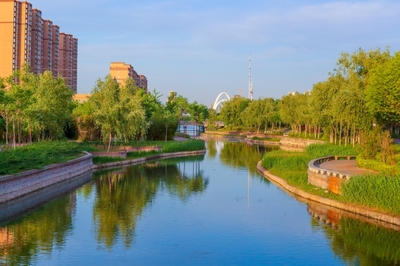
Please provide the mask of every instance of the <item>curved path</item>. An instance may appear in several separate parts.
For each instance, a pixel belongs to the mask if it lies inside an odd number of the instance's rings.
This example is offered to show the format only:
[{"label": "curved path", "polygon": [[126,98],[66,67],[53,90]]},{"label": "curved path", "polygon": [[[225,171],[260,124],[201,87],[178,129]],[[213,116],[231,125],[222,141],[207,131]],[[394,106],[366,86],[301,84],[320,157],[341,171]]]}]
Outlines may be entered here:
[{"label": "curved path", "polygon": [[373,173],[373,171],[368,169],[358,168],[355,160],[331,160],[333,161],[328,161],[320,164],[319,167],[323,169],[334,171],[346,174],[351,176],[360,175],[368,173]]}]

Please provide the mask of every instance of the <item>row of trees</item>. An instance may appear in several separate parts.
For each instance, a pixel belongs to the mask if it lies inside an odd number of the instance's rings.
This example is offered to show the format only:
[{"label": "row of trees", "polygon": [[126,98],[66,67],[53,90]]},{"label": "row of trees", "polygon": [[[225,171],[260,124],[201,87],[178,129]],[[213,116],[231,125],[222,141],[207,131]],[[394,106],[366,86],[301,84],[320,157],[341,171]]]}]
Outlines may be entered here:
[{"label": "row of trees", "polygon": [[225,124],[233,127],[242,126],[251,129],[255,129],[257,133],[263,128],[265,132],[269,128],[274,129],[281,126],[282,119],[281,121],[279,110],[279,100],[275,100],[272,98],[266,98],[250,101],[249,99],[241,97],[237,97],[225,103],[221,109],[219,115],[214,118],[216,120],[220,119],[224,121]]},{"label": "row of trees", "polygon": [[116,139],[123,141],[136,139],[165,140],[173,138],[180,120],[190,120],[201,124],[209,115],[207,107],[196,102],[189,103],[187,99],[174,92],[170,93],[166,103],[161,103],[160,94],[154,90],[151,94],[137,87],[132,79],[128,79],[123,85],[119,84],[110,76],[97,80],[89,100],[84,103],[73,102],[73,93],[66,84],[62,77],[53,77],[50,71],[37,75],[30,72],[28,67],[24,66],[22,70],[14,72],[10,77],[0,78],[0,136],[8,146],[11,140],[13,145],[46,139],[75,138],[83,140],[103,140],[110,148],[111,140]]},{"label": "row of trees", "polygon": [[358,144],[362,135],[372,131],[374,126],[390,130],[394,133],[399,133],[397,125],[400,121],[400,51],[392,56],[388,48],[383,51],[379,49],[367,51],[360,49],[352,54],[342,53],[337,63],[337,67],[328,75],[328,79],[314,85],[311,91],[304,93],[293,92],[277,100],[266,98],[252,101],[239,97],[225,103],[216,119],[221,119],[229,126],[242,126],[254,129],[258,131],[262,128],[273,128],[283,123],[290,127],[294,134],[314,135],[315,138],[320,138],[322,132],[329,137],[330,142],[340,144]]},{"label": "row of trees", "polygon": [[72,100],[73,92],[67,87],[64,79],[60,77],[54,78],[51,72],[47,71],[39,75],[36,75],[30,72],[28,67],[25,66],[20,70],[15,71],[11,76],[4,78],[0,78],[0,132],[2,132],[2,138],[8,146],[10,139],[14,146],[18,143],[27,142],[48,138],[60,138],[64,133],[63,128],[69,120],[73,107]]},{"label": "row of trees", "polygon": [[326,81],[315,84],[311,92],[304,94],[295,93],[282,97],[281,116],[286,123],[290,123],[295,131],[300,133],[304,128],[304,133],[311,133],[318,134],[322,130],[329,135],[330,142],[341,144],[358,143],[362,135],[373,130],[374,126],[398,131],[397,124],[400,120],[400,113],[397,106],[400,102],[400,71],[399,67],[400,53],[391,56],[389,49],[382,51],[378,49],[367,51],[360,49],[352,54],[342,53],[337,63],[337,68],[332,71]]},{"label": "row of trees", "polygon": [[164,140],[168,140],[172,139],[177,129],[179,121],[185,120],[189,120],[201,123],[208,117],[208,108],[196,102],[189,103],[187,99],[179,95],[175,92],[171,92],[165,104],[160,101],[161,95],[155,90],[151,93],[147,93],[142,89],[137,87],[132,79],[129,79],[122,85],[116,82],[111,76],[107,76],[104,80],[99,79],[96,84],[88,101],[79,105],[74,109],[73,114],[74,120],[77,124],[79,135],[79,139],[90,140],[95,140],[102,136],[104,142],[108,142],[108,147],[110,147],[111,141],[116,138],[125,141],[135,139]]}]

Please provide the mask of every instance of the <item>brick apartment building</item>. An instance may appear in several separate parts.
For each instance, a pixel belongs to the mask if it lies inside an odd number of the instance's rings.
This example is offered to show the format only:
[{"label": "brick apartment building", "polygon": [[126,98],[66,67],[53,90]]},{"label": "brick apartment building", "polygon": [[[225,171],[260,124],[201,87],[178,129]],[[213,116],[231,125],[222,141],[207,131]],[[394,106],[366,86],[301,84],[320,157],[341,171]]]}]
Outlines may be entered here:
[{"label": "brick apartment building", "polygon": [[11,75],[13,71],[21,68],[25,62],[31,67],[32,72],[38,74],[50,69],[54,77],[60,75],[66,79],[66,84],[75,92],[77,92],[77,70],[78,40],[70,34],[60,32],[59,26],[55,25],[51,20],[46,20],[42,18],[42,12],[36,8],[32,8],[32,4],[28,2],[22,2],[14,0],[0,0],[0,77],[6,77]]}]

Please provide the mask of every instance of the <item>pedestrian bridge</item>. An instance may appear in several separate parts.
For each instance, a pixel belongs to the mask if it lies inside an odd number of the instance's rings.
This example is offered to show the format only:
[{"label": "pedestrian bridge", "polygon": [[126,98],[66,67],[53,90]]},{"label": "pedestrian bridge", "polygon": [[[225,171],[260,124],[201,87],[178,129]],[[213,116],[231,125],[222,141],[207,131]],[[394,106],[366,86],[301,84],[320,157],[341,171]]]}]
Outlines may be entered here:
[{"label": "pedestrian bridge", "polygon": [[[220,109],[222,107],[223,103],[230,100],[230,99],[229,95],[225,92],[221,92],[217,97],[214,103],[212,108],[217,111],[218,114]],[[219,99],[223,96],[227,97],[224,99],[225,98]]]}]

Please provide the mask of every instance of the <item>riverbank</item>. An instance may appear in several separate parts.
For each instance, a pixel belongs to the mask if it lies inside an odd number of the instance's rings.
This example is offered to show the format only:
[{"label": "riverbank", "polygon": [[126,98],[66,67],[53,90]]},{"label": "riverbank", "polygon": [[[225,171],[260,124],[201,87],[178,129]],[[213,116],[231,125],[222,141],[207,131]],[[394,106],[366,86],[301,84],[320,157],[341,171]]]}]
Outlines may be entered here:
[{"label": "riverbank", "polygon": [[100,164],[93,164],[92,169],[95,170],[99,170],[103,169],[119,167],[123,166],[136,164],[154,160],[167,158],[176,157],[192,156],[197,155],[202,155],[206,153],[206,152],[205,148],[204,150],[190,151],[175,152],[158,154],[154,155],[146,156],[138,158],[132,159],[127,159],[122,161],[112,162]]},{"label": "riverbank", "polygon": [[246,132],[230,131],[208,131],[201,134],[199,138],[205,140],[210,139],[221,140],[241,142],[245,142],[249,144],[261,145],[268,146],[268,145],[275,146],[279,146],[281,139],[282,135],[270,135],[262,134],[256,135],[253,133]]},{"label": "riverbank", "polygon": [[149,155],[145,155],[137,158],[120,160],[115,162],[109,162],[102,164],[93,164],[93,159],[92,154],[85,152],[86,155],[68,161],[49,165],[41,169],[34,169],[6,175],[0,176],[0,203],[13,200],[58,183],[95,170],[111,168],[140,163],[153,160],[166,158],[188,156],[205,154],[204,143],[201,147],[202,149],[195,150],[196,146],[190,145],[186,145],[190,142],[186,142],[181,144],[169,146],[164,153],[160,153]]},{"label": "riverbank", "polygon": [[303,198],[309,200],[340,209],[361,215],[370,218],[380,221],[400,226],[400,216],[391,215],[386,213],[375,210],[370,209],[363,206],[358,206],[341,202],[316,195],[306,192],[296,187],[289,185],[287,181],[280,177],[276,176],[272,174],[262,166],[262,160],[257,165],[257,170],[266,178],[284,190],[295,195]]}]

